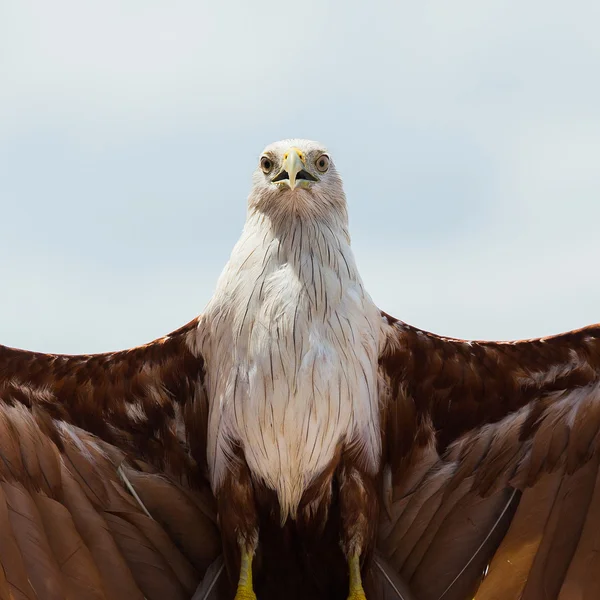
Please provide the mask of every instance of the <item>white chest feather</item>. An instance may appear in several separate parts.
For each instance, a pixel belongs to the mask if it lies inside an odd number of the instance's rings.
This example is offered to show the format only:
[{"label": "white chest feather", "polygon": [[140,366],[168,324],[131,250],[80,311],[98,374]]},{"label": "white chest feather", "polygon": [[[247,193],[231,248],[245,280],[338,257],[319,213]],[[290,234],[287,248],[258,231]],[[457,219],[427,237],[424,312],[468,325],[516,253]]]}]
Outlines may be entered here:
[{"label": "white chest feather", "polygon": [[278,493],[283,515],[294,515],[303,492],[310,483],[331,461],[338,445],[356,445],[367,468],[374,472],[378,468],[381,450],[377,388],[377,358],[380,330],[379,312],[364,290],[344,233],[312,220],[294,220],[284,235],[275,235],[266,219],[257,216],[250,219],[219,281],[216,292],[205,313],[209,333],[205,341],[204,354],[207,358],[207,381],[211,405],[208,446],[208,457],[213,487],[218,489],[235,445],[239,445],[253,474]]}]

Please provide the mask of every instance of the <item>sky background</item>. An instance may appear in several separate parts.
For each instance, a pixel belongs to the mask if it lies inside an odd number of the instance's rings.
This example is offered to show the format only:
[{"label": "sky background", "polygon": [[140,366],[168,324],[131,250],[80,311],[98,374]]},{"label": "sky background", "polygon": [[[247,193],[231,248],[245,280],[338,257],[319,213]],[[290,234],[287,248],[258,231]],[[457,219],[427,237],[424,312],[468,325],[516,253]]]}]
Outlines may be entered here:
[{"label": "sky background", "polygon": [[382,309],[421,328],[456,337],[506,339],[546,335],[600,321],[600,2],[474,0],[338,2],[101,0],[0,0],[0,343],[42,351],[74,353],[118,349],[143,343],[178,327],[202,311],[243,225],[251,173],[265,144],[288,136],[316,139],[327,145],[345,181],[355,254],[369,292]]}]

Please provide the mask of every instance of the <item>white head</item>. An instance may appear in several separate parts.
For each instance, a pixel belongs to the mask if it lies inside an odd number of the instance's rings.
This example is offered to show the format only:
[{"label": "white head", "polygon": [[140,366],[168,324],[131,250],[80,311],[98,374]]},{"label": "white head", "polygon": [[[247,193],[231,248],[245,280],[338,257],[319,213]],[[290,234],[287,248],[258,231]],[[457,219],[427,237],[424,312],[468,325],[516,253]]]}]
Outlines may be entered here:
[{"label": "white head", "polygon": [[266,147],[261,155],[258,166],[253,175],[253,186],[249,198],[249,208],[273,218],[282,218],[288,215],[296,215],[314,218],[332,218],[346,220],[346,201],[341,179],[336,170],[333,162],[325,147],[317,142],[298,139],[289,139],[273,143]]}]

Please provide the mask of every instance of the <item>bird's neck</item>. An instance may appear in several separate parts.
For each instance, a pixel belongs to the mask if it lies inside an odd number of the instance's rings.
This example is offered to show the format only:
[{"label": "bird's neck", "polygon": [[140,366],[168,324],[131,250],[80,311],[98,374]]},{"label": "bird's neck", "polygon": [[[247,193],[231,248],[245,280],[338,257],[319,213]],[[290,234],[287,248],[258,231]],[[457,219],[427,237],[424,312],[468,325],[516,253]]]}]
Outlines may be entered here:
[{"label": "bird's neck", "polygon": [[214,294],[204,313],[206,318],[214,323],[225,323],[236,332],[240,339],[249,335],[252,328],[246,330],[249,316],[263,315],[267,331],[277,321],[277,317],[289,311],[293,322],[303,313],[308,321],[326,322],[342,305],[350,292],[361,306],[372,305],[365,291],[353,256],[346,226],[342,220],[325,220],[292,215],[286,220],[273,221],[261,213],[249,213],[243,232],[219,280]]},{"label": "bird's neck", "polygon": [[[350,239],[345,215],[335,215],[314,217],[291,212],[281,217],[274,219],[262,213],[249,213],[240,244],[243,249],[242,254],[249,254],[260,250],[268,252],[275,263],[291,265],[302,280],[313,277],[314,268],[329,268],[353,280],[359,278],[350,244]],[[311,271],[309,275],[307,268]]]}]

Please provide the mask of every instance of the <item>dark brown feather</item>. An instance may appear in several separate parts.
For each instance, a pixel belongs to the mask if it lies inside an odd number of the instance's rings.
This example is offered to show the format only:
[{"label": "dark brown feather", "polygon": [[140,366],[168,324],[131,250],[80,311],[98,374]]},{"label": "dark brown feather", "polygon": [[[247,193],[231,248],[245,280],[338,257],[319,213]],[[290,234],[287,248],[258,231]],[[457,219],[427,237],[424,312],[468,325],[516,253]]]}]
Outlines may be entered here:
[{"label": "dark brown feather", "polygon": [[509,529],[491,562],[488,573],[476,596],[482,600],[497,600],[505,598],[520,598],[539,547],[546,524],[563,475],[563,471],[556,471],[551,474],[543,474],[536,486],[526,489],[522,496],[516,513],[513,518]]},{"label": "dark brown feather", "polygon": [[126,600],[143,600],[143,595],[136,583],[125,558],[120,551],[101,512],[95,508],[71,473],[64,466],[63,471],[63,503],[71,515],[78,531],[94,559],[95,563],[103,581],[103,585],[107,592],[109,598],[122,598]]},{"label": "dark brown feather", "polygon": [[[195,319],[182,328],[149,344],[128,350],[104,354],[68,356],[36,353],[0,346],[0,394],[5,402],[42,408],[50,417],[73,423],[126,451],[130,451],[174,472],[190,476],[195,472],[197,463],[204,472],[206,416],[207,411],[203,389],[204,360],[193,351],[193,336],[199,321]],[[191,435],[188,440],[192,456],[201,463],[194,462],[177,435],[178,406],[194,415],[194,422],[189,424]]]},{"label": "dark brown feather", "polygon": [[66,597],[76,600],[108,600],[100,575],[90,552],[83,542],[67,509],[56,501],[36,493],[33,498],[39,512],[51,550],[55,557],[63,577],[63,581],[66,591]]},{"label": "dark brown feather", "polygon": [[23,556],[15,538],[9,518],[9,511],[6,496],[2,488],[0,486],[0,563],[2,567],[4,578],[8,585],[9,590],[13,595],[15,599],[24,600],[34,600],[36,596],[34,591],[28,578],[27,568],[23,560]]},{"label": "dark brown feather", "polygon": [[63,600],[69,597],[68,588],[65,584],[59,565],[50,547],[40,514],[31,496],[20,483],[11,484],[4,482],[1,485],[7,501],[9,520],[22,556],[27,569],[28,578],[36,594],[50,600]]},{"label": "dark brown feather", "polygon": [[[191,598],[205,571],[220,550],[213,514],[205,498],[210,495],[198,479],[191,488],[184,477],[176,482],[168,473],[156,473],[156,467],[138,460],[132,465],[123,451],[68,422],[53,419],[32,399],[28,402],[6,403],[0,396],[0,597],[32,600],[38,598],[141,600],[145,598]],[[136,491],[132,495],[121,477],[125,470],[147,498],[153,490],[161,490],[149,503],[156,516],[148,515]],[[183,523],[175,516],[185,500],[188,518]]]},{"label": "dark brown feather", "polygon": [[[564,600],[592,600],[600,597],[600,578],[598,574],[600,570],[600,470],[597,475],[593,495],[591,499],[576,551],[570,564],[561,589],[560,598]],[[586,587],[582,588],[581,582],[586,582]]]},{"label": "dark brown feather", "polygon": [[[478,587],[477,598],[491,600],[596,598],[600,585],[596,548],[600,546],[597,523],[600,516],[597,485],[600,456],[600,325],[548,338],[516,342],[469,342],[438,337],[388,318],[388,340],[380,359],[386,460],[391,471],[391,504],[382,516],[379,547],[420,599],[429,600],[472,598]],[[505,498],[514,498],[509,508]]]},{"label": "dark brown feather", "polygon": [[204,506],[200,507],[182,490],[175,486],[164,477],[143,473],[127,467],[126,473],[143,503],[151,514],[161,525],[178,546],[182,548],[195,566],[203,571],[209,566],[220,551],[221,544],[216,521],[214,507]]},{"label": "dark brown feather", "polygon": [[[424,419],[430,419],[437,433],[436,440],[440,452],[463,433],[487,423],[496,422],[510,413],[555,391],[578,389],[600,378],[600,325],[545,338],[512,342],[467,341],[441,337],[410,326],[389,316],[383,315],[389,325],[386,344],[380,357],[381,372],[390,394],[384,412],[386,430],[390,430],[388,452],[390,458],[395,464],[412,444],[392,432],[405,430],[407,423],[418,423]],[[415,414],[411,415],[412,408],[398,408],[398,403],[405,407],[414,405]],[[395,423],[389,412],[395,413],[400,423]]]},{"label": "dark brown feather", "polygon": [[169,564],[165,561],[164,557],[137,527],[121,517],[111,513],[105,513],[104,517],[111,533],[130,568],[138,586],[148,600],[157,600],[165,598],[184,599],[189,596]]}]

